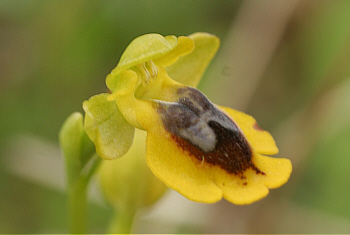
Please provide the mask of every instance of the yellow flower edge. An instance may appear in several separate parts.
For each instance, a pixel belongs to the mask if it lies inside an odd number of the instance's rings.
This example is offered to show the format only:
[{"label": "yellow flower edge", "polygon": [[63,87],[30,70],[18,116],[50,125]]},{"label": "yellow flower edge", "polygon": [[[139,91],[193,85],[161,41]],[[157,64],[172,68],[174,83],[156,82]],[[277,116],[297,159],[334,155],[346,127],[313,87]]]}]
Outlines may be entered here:
[{"label": "yellow flower edge", "polygon": [[[212,165],[204,161],[200,161],[192,156],[186,151],[179,147],[170,134],[163,128],[162,121],[158,120],[159,123],[155,123],[148,129],[147,140],[147,150],[146,157],[148,165],[154,174],[168,186],[189,199],[194,201],[206,203],[214,203],[224,198],[232,203],[241,205],[252,203],[264,197],[268,194],[270,188],[275,188],[279,187],[288,181],[292,170],[292,166],[290,160],[282,158],[274,158],[261,155],[254,148],[254,143],[259,143],[255,139],[263,140],[263,138],[256,138],[252,141],[247,137],[252,146],[253,152],[252,160],[255,166],[265,174],[259,174],[251,169],[246,169],[243,175],[236,175],[228,172],[218,166]],[[269,142],[271,151],[275,149],[275,142],[271,139],[269,134],[263,133],[267,138],[266,142]],[[235,113],[243,116],[245,114],[228,108],[222,108],[229,114]],[[250,126],[245,122],[241,123],[229,115],[240,128]],[[246,115],[245,119],[248,119],[253,122],[250,116]]]},{"label": "yellow flower edge", "polygon": [[274,158],[257,154],[253,154],[253,163],[266,175],[257,174],[251,169],[247,169],[244,174],[245,179],[241,179],[241,177],[229,174],[218,167],[213,167],[213,172],[215,176],[215,184],[222,189],[224,198],[232,203],[240,205],[250,204],[268,195],[270,189],[276,188],[281,186],[287,182],[290,176],[292,169],[291,163],[289,159],[281,158]]},{"label": "yellow flower edge", "polygon": [[242,131],[246,137],[253,145],[255,150],[259,153],[269,155],[276,155],[279,151],[277,147],[273,138],[270,133],[264,130],[259,127],[256,120],[251,116],[239,111],[229,108],[218,106],[220,110],[227,114],[229,116],[237,123]]}]

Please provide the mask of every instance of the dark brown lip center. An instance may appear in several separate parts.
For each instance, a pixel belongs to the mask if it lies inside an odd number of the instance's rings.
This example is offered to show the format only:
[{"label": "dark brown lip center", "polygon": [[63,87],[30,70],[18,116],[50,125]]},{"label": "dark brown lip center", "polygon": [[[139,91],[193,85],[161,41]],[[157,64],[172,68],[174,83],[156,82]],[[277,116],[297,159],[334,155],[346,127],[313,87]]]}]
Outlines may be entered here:
[{"label": "dark brown lip center", "polygon": [[205,162],[210,164],[219,166],[229,173],[238,175],[244,178],[244,172],[249,168],[253,169],[258,174],[265,174],[252,163],[252,151],[246,139],[235,123],[227,116],[213,105],[202,93],[195,89],[187,87],[177,90],[180,97],[177,102],[171,103],[165,103],[159,102],[158,111],[163,122],[164,127],[170,134],[179,147],[201,162]]}]

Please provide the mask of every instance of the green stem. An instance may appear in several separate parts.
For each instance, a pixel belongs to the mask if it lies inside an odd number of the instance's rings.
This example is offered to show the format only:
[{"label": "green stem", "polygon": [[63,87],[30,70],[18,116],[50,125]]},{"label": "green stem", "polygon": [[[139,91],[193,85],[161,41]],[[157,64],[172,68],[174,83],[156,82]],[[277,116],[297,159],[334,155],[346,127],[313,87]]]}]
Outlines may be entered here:
[{"label": "green stem", "polygon": [[70,162],[67,167],[68,171],[68,199],[69,221],[69,229],[72,234],[86,234],[88,230],[87,227],[88,223],[87,210],[87,192],[88,184],[92,176],[95,172],[101,160],[95,153],[91,158],[91,163],[88,169],[83,169],[79,166]]},{"label": "green stem", "polygon": [[86,194],[87,188],[87,184],[88,182],[82,178],[78,180],[72,185],[70,185],[68,192],[68,197],[69,219],[69,224],[70,232],[73,234],[86,234],[87,232],[87,198]]},{"label": "green stem", "polygon": [[123,208],[125,209],[119,210],[115,213],[114,214],[111,220],[108,232],[111,234],[130,234],[132,228],[133,220],[135,216],[136,212],[135,210],[128,210],[127,208]]},{"label": "green stem", "polygon": [[76,112],[69,116],[62,126],[62,127],[59,133],[59,140],[66,166],[67,186],[67,196],[69,227],[71,234],[83,234],[87,233],[87,188],[90,180],[101,161],[95,152],[95,148],[93,143],[84,131],[83,122],[83,114]]}]

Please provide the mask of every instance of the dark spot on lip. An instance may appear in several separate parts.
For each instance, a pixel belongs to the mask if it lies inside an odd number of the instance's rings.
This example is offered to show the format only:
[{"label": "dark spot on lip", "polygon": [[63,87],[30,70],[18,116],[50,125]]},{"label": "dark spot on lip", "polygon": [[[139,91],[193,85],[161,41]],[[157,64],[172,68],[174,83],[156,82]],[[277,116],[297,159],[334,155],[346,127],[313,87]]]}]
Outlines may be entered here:
[{"label": "dark spot on lip", "polygon": [[234,122],[222,112],[215,107],[202,93],[195,89],[191,88],[183,88],[178,91],[181,97],[178,102],[164,105],[159,102],[158,111],[162,119],[165,128],[171,135],[174,140],[180,148],[187,152],[201,163],[205,162],[211,165],[217,165],[229,173],[245,178],[244,173],[248,168],[252,169],[258,174],[265,174],[256,167],[252,161],[252,151],[246,139]]},{"label": "dark spot on lip", "polygon": [[256,121],[255,124],[253,126],[254,129],[260,131],[266,131],[260,127]]}]

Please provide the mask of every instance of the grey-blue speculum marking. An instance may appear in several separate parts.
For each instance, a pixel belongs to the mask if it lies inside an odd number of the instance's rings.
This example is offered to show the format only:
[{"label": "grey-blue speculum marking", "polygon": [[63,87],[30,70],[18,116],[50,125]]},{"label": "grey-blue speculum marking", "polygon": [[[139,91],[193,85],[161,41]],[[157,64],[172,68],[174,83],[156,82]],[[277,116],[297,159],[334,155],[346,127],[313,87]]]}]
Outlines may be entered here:
[{"label": "grey-blue speculum marking", "polygon": [[256,173],[263,174],[252,162],[252,151],[247,141],[235,123],[231,119],[212,104],[204,94],[193,88],[186,87],[178,89],[178,93],[180,97],[176,102],[163,102],[159,101],[158,111],[163,122],[165,128],[171,135],[179,147],[187,151],[193,156],[200,161],[204,161],[210,164],[219,166],[228,172],[244,177],[243,174],[246,169],[250,168],[256,171]]}]

